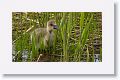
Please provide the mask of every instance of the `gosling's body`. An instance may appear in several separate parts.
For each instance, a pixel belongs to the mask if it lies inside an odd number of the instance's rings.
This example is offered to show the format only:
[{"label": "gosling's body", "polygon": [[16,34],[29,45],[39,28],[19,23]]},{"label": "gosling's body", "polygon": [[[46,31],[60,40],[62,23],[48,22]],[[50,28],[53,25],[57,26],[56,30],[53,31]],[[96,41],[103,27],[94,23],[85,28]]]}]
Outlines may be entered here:
[{"label": "gosling's body", "polygon": [[[40,42],[43,41],[45,47],[47,47],[49,44],[49,42],[52,43],[53,41],[54,35],[53,31],[51,32],[48,31],[47,28],[39,28],[35,29],[32,33],[31,31],[31,41],[34,39],[35,39],[35,43],[37,48],[40,48]],[[33,38],[33,37],[34,37],[35,38]],[[50,44],[51,45],[53,44]]]},{"label": "gosling's body", "polygon": [[[47,27],[45,28],[39,28],[33,29],[29,29],[28,32],[30,31],[31,36],[31,40],[32,42],[36,42],[35,43],[36,48],[40,49],[41,40],[46,48],[47,47],[48,47],[49,44],[51,46],[53,43],[54,36],[53,29],[57,29],[57,25],[56,25],[54,20],[51,20],[47,22]],[[34,41],[33,40],[34,38]]]}]

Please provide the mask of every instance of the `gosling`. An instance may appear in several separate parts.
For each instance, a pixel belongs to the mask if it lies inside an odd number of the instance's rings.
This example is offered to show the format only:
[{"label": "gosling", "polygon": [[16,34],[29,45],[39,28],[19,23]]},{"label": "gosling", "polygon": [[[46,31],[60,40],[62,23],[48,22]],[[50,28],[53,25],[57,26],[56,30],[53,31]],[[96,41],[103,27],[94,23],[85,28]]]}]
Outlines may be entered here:
[{"label": "gosling", "polygon": [[49,20],[47,23],[47,27],[45,28],[40,28],[32,29],[28,29],[27,32],[29,32],[30,30],[31,38],[32,43],[33,41],[32,42],[34,36],[35,46],[38,50],[39,48],[40,50],[40,45],[42,40],[45,47],[48,47],[48,45],[52,46],[54,37],[54,32],[53,31],[54,29],[58,29],[58,27],[55,22],[54,20]]}]

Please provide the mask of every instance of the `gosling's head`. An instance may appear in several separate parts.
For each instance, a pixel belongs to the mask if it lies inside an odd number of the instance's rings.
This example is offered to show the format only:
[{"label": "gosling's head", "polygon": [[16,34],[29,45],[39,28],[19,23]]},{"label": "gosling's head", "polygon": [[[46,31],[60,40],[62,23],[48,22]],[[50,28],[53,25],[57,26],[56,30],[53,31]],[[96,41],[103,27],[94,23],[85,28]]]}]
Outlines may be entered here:
[{"label": "gosling's head", "polygon": [[48,31],[52,31],[54,29],[58,29],[58,26],[57,26],[55,21],[53,20],[49,20],[47,23],[47,29]]}]

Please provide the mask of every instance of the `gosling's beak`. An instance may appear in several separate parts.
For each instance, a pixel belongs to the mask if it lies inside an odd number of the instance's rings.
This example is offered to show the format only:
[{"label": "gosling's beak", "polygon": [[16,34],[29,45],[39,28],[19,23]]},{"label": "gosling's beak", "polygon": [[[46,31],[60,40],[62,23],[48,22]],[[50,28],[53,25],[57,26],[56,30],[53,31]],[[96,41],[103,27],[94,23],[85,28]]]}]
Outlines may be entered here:
[{"label": "gosling's beak", "polygon": [[53,25],[54,30],[55,29],[58,29],[58,26],[57,25]]}]

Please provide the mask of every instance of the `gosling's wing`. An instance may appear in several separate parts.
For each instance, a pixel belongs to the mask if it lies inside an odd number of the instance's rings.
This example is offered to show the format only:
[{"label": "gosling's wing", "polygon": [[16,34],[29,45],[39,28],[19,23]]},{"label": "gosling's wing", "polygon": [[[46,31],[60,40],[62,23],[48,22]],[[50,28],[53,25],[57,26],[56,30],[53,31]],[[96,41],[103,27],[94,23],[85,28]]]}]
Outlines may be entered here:
[{"label": "gosling's wing", "polygon": [[33,37],[37,39],[42,38],[44,35],[45,37],[46,30],[43,28],[37,28],[33,30],[32,29],[30,33],[31,37],[32,40],[32,36]]},{"label": "gosling's wing", "polygon": [[40,36],[44,36],[48,33],[47,32],[46,28],[39,28],[35,29],[35,34]]},{"label": "gosling's wing", "polygon": [[32,35],[31,40],[33,36],[34,40],[35,38],[36,47],[39,48],[40,48],[40,44],[43,42],[44,44],[44,40],[46,33],[46,28],[38,28],[34,30],[31,34],[31,37]]}]

